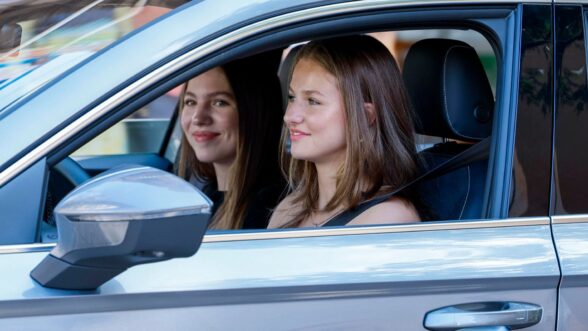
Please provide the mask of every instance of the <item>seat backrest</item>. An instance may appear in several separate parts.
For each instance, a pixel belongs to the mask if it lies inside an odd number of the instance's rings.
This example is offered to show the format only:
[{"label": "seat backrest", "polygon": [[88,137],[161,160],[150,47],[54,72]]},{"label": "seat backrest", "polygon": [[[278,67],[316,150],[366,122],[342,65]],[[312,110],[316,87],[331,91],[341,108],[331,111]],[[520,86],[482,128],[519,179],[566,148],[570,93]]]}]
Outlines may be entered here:
[{"label": "seat backrest", "polygon": [[[474,49],[470,46],[460,41],[444,39],[426,39],[415,43],[408,52],[403,70],[403,77],[416,113],[415,126],[417,133],[454,140],[436,145],[420,152],[426,170],[446,161],[491,134],[494,103],[492,91],[483,67]],[[436,219],[451,220],[481,218],[487,170],[487,160],[475,162],[439,177],[423,182],[419,188],[422,201],[430,210]]]}]

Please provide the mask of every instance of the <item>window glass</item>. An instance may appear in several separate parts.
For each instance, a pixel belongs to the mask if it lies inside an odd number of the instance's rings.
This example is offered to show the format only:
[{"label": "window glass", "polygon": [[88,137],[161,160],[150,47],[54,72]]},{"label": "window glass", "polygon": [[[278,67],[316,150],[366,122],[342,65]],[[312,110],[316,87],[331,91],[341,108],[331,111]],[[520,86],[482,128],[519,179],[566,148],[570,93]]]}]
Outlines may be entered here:
[{"label": "window glass", "polygon": [[[588,150],[579,146],[587,139],[588,115],[588,88],[586,72],[587,59],[586,54],[586,29],[588,22],[585,15],[583,25],[580,18],[582,14],[579,7],[570,6],[558,8],[556,12],[557,22],[555,29],[557,35],[555,47],[558,49],[555,60],[558,65],[555,78],[556,86],[555,149],[554,153],[553,178],[555,182],[555,193],[552,197],[552,211],[555,215],[578,214],[584,214],[588,213],[586,202],[588,195],[588,173],[585,168],[588,163]],[[550,145],[546,144],[532,147],[536,149],[543,148],[547,150],[542,155],[545,160]],[[535,193],[530,187],[525,190],[529,191],[527,199],[532,202],[531,194]],[[542,110],[543,117],[547,117],[548,111]],[[529,203],[531,212],[537,212],[531,209],[534,205]],[[548,178],[546,173],[541,179]]]},{"label": "window glass", "polygon": [[175,109],[180,91],[180,87],[172,90],[145,106],[138,110],[122,121],[116,124],[74,152],[72,156],[109,155],[143,153],[159,153],[165,138],[166,133],[170,124],[170,120]]}]

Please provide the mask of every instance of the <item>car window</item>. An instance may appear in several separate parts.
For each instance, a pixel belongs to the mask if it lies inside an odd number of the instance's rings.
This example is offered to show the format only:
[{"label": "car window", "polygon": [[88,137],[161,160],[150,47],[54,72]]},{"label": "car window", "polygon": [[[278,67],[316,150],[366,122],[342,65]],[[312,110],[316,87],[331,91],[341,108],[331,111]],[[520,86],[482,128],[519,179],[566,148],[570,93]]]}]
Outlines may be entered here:
[{"label": "car window", "polygon": [[587,173],[584,168],[588,161],[588,154],[584,148],[578,148],[586,135],[586,113],[588,97],[588,88],[586,72],[587,59],[585,45],[586,26],[588,28],[588,18],[584,9],[583,24],[580,22],[577,8],[564,8],[557,13],[567,25],[561,23],[558,27],[558,69],[556,78],[558,88],[556,94],[556,108],[557,114],[554,131],[554,173],[553,177],[555,189],[552,210],[554,215],[583,214],[588,213],[588,209],[585,202],[588,191],[586,185]]},{"label": "car window", "polygon": [[140,153],[159,153],[166,141],[166,134],[170,125],[171,119],[177,104],[179,95],[181,88],[179,87],[168,92],[147,105],[141,108],[120,122],[116,124],[87,143],[73,153],[72,156],[85,156],[114,155]]},{"label": "car window", "polygon": [[[109,155],[121,155],[137,153],[164,151],[164,156],[171,162],[177,161],[182,134],[178,118],[171,116],[176,109],[182,87],[177,87],[136,111],[131,115],[87,143],[70,156],[75,157]],[[462,220],[483,218],[482,214],[488,159],[487,155],[483,162],[475,162],[466,168],[462,168],[424,183],[420,188],[425,210],[431,211],[426,220]],[[483,72],[480,78],[488,82],[489,99],[493,108],[496,91],[497,60],[493,49],[488,40],[481,34],[473,30],[425,29],[375,32],[369,34],[381,41],[391,52],[404,72],[410,48],[420,42],[436,39],[451,43],[463,43],[474,51],[474,56],[481,66]],[[482,139],[483,134],[489,135],[492,119],[488,118],[482,136],[471,139],[460,138],[459,134],[451,133],[446,135],[430,133],[430,128],[417,134],[415,147],[419,152],[424,164],[423,173],[450,159]],[[453,182],[458,184],[451,197],[445,196],[448,192],[437,188],[451,186]],[[175,127],[168,133],[172,136],[166,139],[165,134],[171,125]],[[292,47],[286,47],[283,58]],[[284,124],[280,120],[273,125],[280,126]],[[427,113],[423,119],[427,121]],[[494,109],[489,109],[490,114]]]}]

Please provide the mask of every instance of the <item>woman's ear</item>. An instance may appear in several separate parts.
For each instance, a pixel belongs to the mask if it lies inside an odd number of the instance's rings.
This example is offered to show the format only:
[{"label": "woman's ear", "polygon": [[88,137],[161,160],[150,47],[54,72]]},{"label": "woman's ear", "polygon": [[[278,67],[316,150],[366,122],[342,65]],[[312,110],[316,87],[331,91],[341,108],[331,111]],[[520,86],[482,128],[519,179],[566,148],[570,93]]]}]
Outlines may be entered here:
[{"label": "woman's ear", "polygon": [[370,126],[373,126],[376,120],[376,115],[373,103],[367,102],[365,102],[364,105],[364,110],[366,111]]}]

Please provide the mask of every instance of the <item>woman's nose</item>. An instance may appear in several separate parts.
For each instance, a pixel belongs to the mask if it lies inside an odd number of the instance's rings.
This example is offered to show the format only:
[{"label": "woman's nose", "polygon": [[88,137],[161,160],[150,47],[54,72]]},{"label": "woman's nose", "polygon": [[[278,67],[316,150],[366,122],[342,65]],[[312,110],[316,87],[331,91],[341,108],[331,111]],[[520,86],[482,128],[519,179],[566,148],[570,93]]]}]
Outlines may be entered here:
[{"label": "woman's nose", "polygon": [[206,125],[211,123],[212,121],[212,117],[211,119],[209,108],[204,105],[197,105],[196,108],[193,113],[192,118],[192,123],[196,125]]},{"label": "woman's nose", "polygon": [[284,115],[284,122],[287,124],[298,124],[302,122],[303,120],[303,115],[301,110],[294,102],[290,102],[287,107],[286,111]]}]

